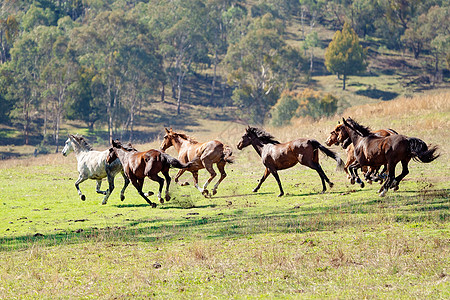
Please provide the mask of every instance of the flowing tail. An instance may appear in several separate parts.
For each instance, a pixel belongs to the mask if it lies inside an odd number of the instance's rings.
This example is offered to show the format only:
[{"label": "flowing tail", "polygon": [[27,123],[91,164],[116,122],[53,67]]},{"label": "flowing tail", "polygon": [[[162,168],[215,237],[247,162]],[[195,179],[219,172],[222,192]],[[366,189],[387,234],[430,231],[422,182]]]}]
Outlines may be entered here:
[{"label": "flowing tail", "polygon": [[224,145],[224,148],[222,156],[222,160],[230,164],[234,163],[234,157],[232,155],[232,148],[230,146],[226,145]]},{"label": "flowing tail", "polygon": [[171,165],[169,166],[180,169],[185,169],[190,167],[193,163],[192,161],[185,164],[181,162],[177,159],[165,153],[161,153],[162,157]]},{"label": "flowing tail", "polygon": [[344,170],[344,163],[340,157],[339,158],[338,154],[330,150],[322,145],[316,140],[311,140],[312,145],[315,149],[319,149],[320,150],[326,155],[336,160],[337,164],[336,169],[342,171]]},{"label": "flowing tail", "polygon": [[423,162],[424,163],[429,163],[431,162],[440,156],[440,154],[438,153],[434,153],[439,149],[437,148],[439,147],[435,146],[428,148],[427,144],[423,141],[417,138],[408,138],[409,145],[411,153],[412,156],[414,160]]}]

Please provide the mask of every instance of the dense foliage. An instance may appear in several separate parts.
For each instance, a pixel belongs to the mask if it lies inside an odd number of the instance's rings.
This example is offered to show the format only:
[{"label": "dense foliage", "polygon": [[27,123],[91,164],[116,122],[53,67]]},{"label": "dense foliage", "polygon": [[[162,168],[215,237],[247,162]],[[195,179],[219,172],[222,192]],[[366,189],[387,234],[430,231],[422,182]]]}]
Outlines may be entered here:
[{"label": "dense foliage", "polygon": [[[23,131],[23,142],[28,144],[30,135],[58,145],[61,125],[67,120],[79,120],[89,128],[108,126],[109,135],[126,133],[131,140],[136,126],[141,125],[143,108],[156,101],[176,103],[176,114],[181,114],[181,107],[192,98],[190,93],[198,93],[192,84],[201,77],[203,86],[201,104],[218,106],[233,105],[239,108],[240,118],[255,123],[264,123],[282,93],[305,87],[305,81],[314,70],[314,48],[320,46],[317,30],[318,24],[334,31],[341,30],[346,22],[353,39],[371,37],[386,47],[398,50],[411,50],[418,60],[425,54],[434,58],[434,70],[437,74],[444,62],[450,60],[449,0],[355,0],[351,1],[299,0],[259,0],[250,2],[234,0],[178,0],[168,1],[146,0],[3,0],[0,6],[0,122]],[[298,49],[287,42],[286,26],[294,21],[301,24],[299,36],[303,41]],[[344,76],[356,73],[329,69]]]}]

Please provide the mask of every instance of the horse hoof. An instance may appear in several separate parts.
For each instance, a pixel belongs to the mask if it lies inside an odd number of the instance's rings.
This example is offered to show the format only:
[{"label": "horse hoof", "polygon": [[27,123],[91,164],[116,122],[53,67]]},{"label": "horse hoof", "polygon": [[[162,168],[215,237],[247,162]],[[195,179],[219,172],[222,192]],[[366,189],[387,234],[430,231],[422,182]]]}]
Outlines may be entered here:
[{"label": "horse hoof", "polygon": [[212,192],[212,196],[213,195],[217,194],[217,190],[213,190]]},{"label": "horse hoof", "polygon": [[157,204],[155,203],[151,203],[152,208],[156,208],[157,206]]},{"label": "horse hoof", "polygon": [[159,200],[161,204],[164,204],[164,200],[162,198]]},{"label": "horse hoof", "polygon": [[165,201],[168,202],[171,200],[171,197],[167,195],[165,197]]},{"label": "horse hoof", "polygon": [[108,202],[104,201],[103,200],[102,205],[106,205],[107,203]]},{"label": "horse hoof", "polygon": [[81,195],[81,200],[83,201],[87,200],[86,199],[85,195]]},{"label": "horse hoof", "polygon": [[280,197],[281,197],[285,194],[283,193],[281,193],[277,196]]},{"label": "horse hoof", "polygon": [[186,186],[190,185],[189,182],[185,182],[180,184],[182,186]]},{"label": "horse hoof", "polygon": [[397,185],[393,187],[393,191],[397,191],[399,188],[399,186]]},{"label": "horse hoof", "polygon": [[144,196],[148,197],[153,195],[155,194],[151,191],[149,191],[149,192],[144,194]]},{"label": "horse hoof", "polygon": [[124,201],[125,200],[125,196],[123,195],[121,195],[120,198],[121,201]]},{"label": "horse hoof", "polygon": [[363,189],[365,185],[362,181],[360,184],[361,189],[362,187]]},{"label": "horse hoof", "polygon": [[380,197],[384,197],[386,193],[384,190],[379,194]]},{"label": "horse hoof", "polygon": [[256,189],[254,189],[251,191],[255,193],[259,190],[255,188]]},{"label": "horse hoof", "polygon": [[205,198],[208,197],[209,193],[210,192],[206,189],[204,189],[202,193],[202,194]]},{"label": "horse hoof", "polygon": [[351,181],[350,182],[352,185],[355,184],[355,180],[353,178],[349,180]]},{"label": "horse hoof", "polygon": [[334,185],[334,183],[330,182],[329,183],[330,188],[332,188]]}]

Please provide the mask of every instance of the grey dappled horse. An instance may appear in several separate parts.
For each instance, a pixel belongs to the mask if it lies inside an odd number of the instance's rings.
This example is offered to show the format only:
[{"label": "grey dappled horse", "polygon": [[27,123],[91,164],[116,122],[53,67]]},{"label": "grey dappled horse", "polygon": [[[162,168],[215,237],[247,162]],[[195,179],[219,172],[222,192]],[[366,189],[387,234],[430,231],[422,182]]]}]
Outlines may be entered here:
[{"label": "grey dappled horse", "polygon": [[[78,135],[72,135],[70,134],[67,139],[62,153],[65,157],[72,151],[74,151],[78,163],[77,168],[79,173],[79,177],[75,183],[78,193],[83,201],[86,199],[79,187],[79,184],[88,179],[92,179],[97,181],[96,192],[105,195],[102,204],[106,204],[108,199],[114,188],[114,178],[120,171],[124,178],[125,182],[121,192],[120,198],[122,201],[125,199],[124,192],[130,181],[125,175],[123,169],[122,165],[119,159],[114,160],[110,165],[106,161],[110,149],[103,151],[98,151],[92,150],[92,148],[82,136]],[[102,179],[107,177],[109,188],[105,191],[100,191],[102,180]]]}]

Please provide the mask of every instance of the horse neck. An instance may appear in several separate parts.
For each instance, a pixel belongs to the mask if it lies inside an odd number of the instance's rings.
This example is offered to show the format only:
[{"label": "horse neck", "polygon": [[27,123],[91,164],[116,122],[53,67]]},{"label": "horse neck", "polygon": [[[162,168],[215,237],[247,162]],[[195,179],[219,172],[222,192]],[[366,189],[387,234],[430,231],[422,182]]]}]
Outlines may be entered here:
[{"label": "horse neck", "polygon": [[127,158],[130,154],[135,153],[135,151],[131,151],[131,152],[126,151],[120,148],[114,148],[116,152],[117,156],[123,165],[126,162]]},{"label": "horse neck", "polygon": [[255,150],[258,154],[260,157],[263,149],[267,144],[264,144],[261,140],[257,139],[259,140],[252,140],[252,145]]},{"label": "horse neck", "polygon": [[363,137],[357,133],[357,132],[350,128],[346,127],[346,130],[353,144],[353,145],[357,146],[356,145]]},{"label": "horse neck", "polygon": [[186,147],[188,147],[193,144],[188,140],[181,138],[179,136],[172,140],[172,144],[178,153],[180,152],[181,148]]},{"label": "horse neck", "polygon": [[78,157],[83,155],[90,151],[89,149],[81,147],[80,145],[74,142],[72,142],[72,146],[75,156]]}]

